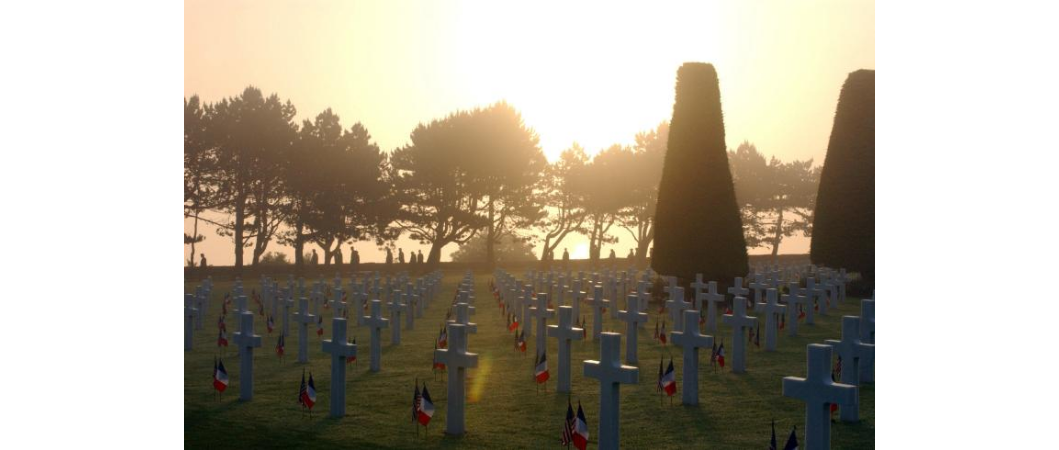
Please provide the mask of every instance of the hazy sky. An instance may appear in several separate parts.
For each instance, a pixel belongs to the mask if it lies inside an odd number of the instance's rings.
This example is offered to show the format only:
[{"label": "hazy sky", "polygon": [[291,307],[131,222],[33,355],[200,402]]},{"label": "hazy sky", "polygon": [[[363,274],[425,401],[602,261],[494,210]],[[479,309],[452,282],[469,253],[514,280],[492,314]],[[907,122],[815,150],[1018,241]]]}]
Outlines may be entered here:
[{"label": "hazy sky", "polygon": [[[648,129],[671,117],[676,69],[685,61],[713,62],[719,74],[727,143],[731,149],[748,139],[763,153],[786,160],[811,158],[823,162],[839,90],[847,74],[860,68],[874,69],[874,1],[857,1],[599,2],[261,1],[186,1],[185,6],[184,93],[210,102],[237,94],[250,84],[295,103],[299,122],[329,107],[341,116],[344,127],[362,121],[384,151],[403,145],[415,125],[452,112],[505,99],[521,111],[527,124],[539,133],[544,152],[551,160],[576,140],[591,154],[614,143],[631,143],[635,132]],[[203,245],[212,264],[232,264],[231,244],[209,232]],[[785,242],[780,252],[804,252],[809,247],[805,240]],[[588,247],[580,238],[568,242],[575,258]],[[624,255],[632,242],[622,231],[619,255]],[[360,244],[363,259],[371,259],[374,245]]]}]

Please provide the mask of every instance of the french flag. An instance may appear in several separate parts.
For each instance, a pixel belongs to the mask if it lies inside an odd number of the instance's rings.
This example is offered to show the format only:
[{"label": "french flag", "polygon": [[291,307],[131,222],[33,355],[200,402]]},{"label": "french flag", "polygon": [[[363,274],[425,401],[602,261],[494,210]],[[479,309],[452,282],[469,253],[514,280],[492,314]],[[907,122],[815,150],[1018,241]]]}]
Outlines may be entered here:
[{"label": "french flag", "polygon": [[277,356],[281,357],[284,355],[285,347],[285,339],[283,335],[281,335],[277,341],[276,350],[276,352]]},{"label": "french flag", "polygon": [[535,379],[538,384],[546,382],[549,378],[549,373],[546,360],[546,351],[541,356],[537,362],[535,369]]},{"label": "french flag", "polygon": [[226,370],[223,365],[223,362],[218,360],[215,364],[213,387],[219,392],[223,392],[227,387],[229,383],[229,378]]},{"label": "french flag", "polygon": [[324,332],[323,320],[321,315],[321,317],[318,317],[317,326],[318,326],[317,330],[317,334],[318,336],[322,336]]},{"label": "french flag", "polygon": [[[347,356],[346,360],[347,364],[355,362],[357,360],[357,356],[355,354],[351,356]],[[353,337],[351,343],[351,344],[355,346],[356,344],[356,339],[357,338]]]},{"label": "french flag", "polygon": [[724,353],[724,346],[723,342],[722,342],[718,349],[718,353],[717,358],[719,364],[721,368],[724,368],[725,364]]},{"label": "french flag", "polygon": [[575,433],[573,437],[573,443],[576,448],[580,450],[586,450],[589,437],[589,433],[587,427],[587,421],[579,401],[579,406],[575,426]]},{"label": "french flag", "polygon": [[663,376],[661,381],[663,389],[669,397],[675,394],[676,390],[675,372],[674,367],[672,360],[671,360]]},{"label": "french flag", "polygon": [[[308,383],[305,388],[301,391],[300,399],[301,403],[307,407],[311,410],[313,406],[316,402],[316,395],[315,386],[312,374],[310,372]],[[304,373],[303,375],[303,384],[304,382]]]},{"label": "french flag", "polygon": [[666,345],[667,343],[666,324],[664,320],[661,327],[661,331],[659,335],[659,340],[661,341],[662,345]]},{"label": "french flag", "polygon": [[274,329],[275,324],[274,319],[272,315],[268,315],[266,323],[268,333],[271,333]]},{"label": "french flag", "polygon": [[435,409],[425,383],[424,384],[420,401],[418,416],[418,421],[421,425],[426,426],[428,425],[434,413]]},{"label": "french flag", "polygon": [[228,347],[228,341],[226,333],[224,329],[219,330],[219,334],[217,342],[217,346],[220,347]]},{"label": "french flag", "polygon": [[519,325],[518,316],[513,314],[511,322],[508,328],[509,332],[515,331],[518,329]]}]

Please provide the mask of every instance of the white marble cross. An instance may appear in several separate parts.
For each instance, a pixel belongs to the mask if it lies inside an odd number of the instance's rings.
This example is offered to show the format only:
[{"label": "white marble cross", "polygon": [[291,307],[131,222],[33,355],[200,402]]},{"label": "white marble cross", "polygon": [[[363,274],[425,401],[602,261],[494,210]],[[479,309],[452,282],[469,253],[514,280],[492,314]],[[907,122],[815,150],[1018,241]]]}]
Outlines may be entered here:
[{"label": "white marble cross", "polygon": [[620,359],[621,334],[607,332],[601,334],[600,343],[600,360],[587,360],[583,362],[583,376],[596,379],[600,380],[600,397],[598,437],[598,445],[600,449],[619,449],[620,437],[620,384],[638,384],[638,368],[633,366],[621,364]]},{"label": "white marble cross", "polygon": [[782,392],[784,396],[799,399],[806,403],[806,415],[804,431],[805,449],[830,449],[830,403],[844,405],[854,403],[858,391],[855,386],[837,383],[831,380],[832,349],[828,346],[819,344],[808,344],[807,349],[807,376],[804,378],[787,376],[782,379]]},{"label": "white marble cross", "polygon": [[581,328],[575,328],[572,324],[572,314],[573,310],[571,306],[559,306],[559,325],[548,325],[547,332],[548,337],[553,337],[557,339],[558,343],[558,369],[557,392],[562,392],[569,393],[571,382],[570,355],[571,340],[582,340],[585,331]]},{"label": "white marble cross", "polygon": [[601,331],[602,333],[602,309],[605,305],[603,298],[603,286],[597,283],[593,288],[593,297],[587,301],[593,311],[593,319],[594,317],[592,332],[593,339],[598,341]]},{"label": "white marble cross", "polygon": [[392,295],[388,306],[391,316],[391,345],[400,345],[401,341],[401,313],[407,310],[407,305],[399,301],[399,295]]},{"label": "white marble cross", "polygon": [[761,294],[763,290],[769,287],[767,283],[765,282],[763,274],[757,273],[754,277],[754,281],[749,284],[749,288],[753,290],[754,294],[753,300],[755,304],[762,303],[762,298]]},{"label": "white marble cross", "polygon": [[282,324],[281,328],[282,334],[285,337],[290,335],[290,310],[293,302],[290,296],[290,289],[284,289],[281,293],[279,300],[282,306],[282,315],[281,313]]},{"label": "white marble cross", "polygon": [[[718,304],[725,302],[725,295],[717,292],[717,283],[711,280],[708,284],[708,291],[702,294],[701,299],[697,297],[697,303],[706,300],[706,322],[705,327],[706,331],[713,333],[717,333]],[[701,311],[702,304],[696,304],[695,308]]]},{"label": "white marble cross", "polygon": [[204,321],[203,319],[205,314],[209,311],[207,307],[206,298],[204,293],[204,289],[199,285],[193,295],[193,305],[197,312],[201,312],[201,314],[196,314],[194,328],[196,330],[202,330]]},{"label": "white marble cross", "polygon": [[[380,300],[375,299],[371,301],[371,315],[363,317],[362,322],[370,328],[370,370],[378,373],[381,369],[381,329],[389,327],[389,319],[383,318],[381,310],[382,305]],[[399,323],[394,326],[399,326]]]},{"label": "white marble cross", "polygon": [[240,400],[247,401],[252,400],[253,390],[253,349],[262,346],[262,337],[254,334],[254,314],[247,311],[240,314],[240,330],[234,334],[234,342],[239,346],[240,352]]},{"label": "white marble cross", "polygon": [[476,323],[469,322],[469,305],[461,302],[456,304],[456,316],[454,320],[449,320],[449,323],[457,323],[465,326],[467,333],[476,334],[478,330]]},{"label": "white marble cross", "polygon": [[732,295],[736,297],[744,297],[749,294],[750,290],[743,287],[743,277],[735,277],[734,279],[733,286],[728,288],[727,293]]},{"label": "white marble cross", "polygon": [[184,322],[185,326],[184,347],[184,351],[191,351],[193,344],[193,332],[196,316],[201,317],[199,309],[195,307],[195,298],[194,294],[185,294],[184,304]]},{"label": "white marble cross", "polygon": [[530,316],[538,322],[536,328],[537,334],[535,342],[536,346],[535,349],[536,355],[540,355],[545,351],[546,345],[546,331],[547,319],[554,316],[554,309],[547,309],[547,303],[548,293],[538,293],[536,300],[538,304],[530,309]]},{"label": "white marble cross", "polygon": [[348,357],[357,355],[357,346],[347,342],[347,322],[345,318],[335,317],[332,321],[332,339],[322,341],[322,351],[331,354],[331,376],[330,417],[339,418],[345,416],[345,403],[346,369]]},{"label": "white marble cross", "polygon": [[[875,314],[874,300],[864,299],[861,302],[861,322],[859,328],[861,341],[867,343],[874,344]],[[874,357],[869,360],[860,362],[860,381],[870,383],[874,381]]]},{"label": "white marble cross", "polygon": [[[523,290],[521,303],[522,307],[522,313],[521,318],[527,325],[531,323],[530,315],[532,308],[533,296],[532,298],[533,287],[532,283],[523,285]],[[531,337],[533,333],[533,326],[523,326],[524,331]]]},{"label": "white marble cross", "polygon": [[310,324],[316,324],[316,316],[312,314],[308,313],[308,299],[304,297],[300,297],[298,305],[300,310],[294,315],[298,317],[296,320],[299,324],[298,335],[299,340],[298,355],[298,363],[304,363],[308,362],[307,348],[308,340],[308,328]]},{"label": "white marble cross", "polygon": [[699,311],[695,310],[684,310],[683,315],[683,331],[674,331],[670,333],[671,341],[677,346],[682,347],[683,357],[683,374],[682,403],[688,405],[695,405],[699,403],[698,394],[699,348],[712,348],[714,344],[714,337],[700,334],[698,327]]},{"label": "white marble cross", "polygon": [[746,299],[740,296],[736,296],[733,302],[733,314],[727,314],[722,317],[725,324],[732,328],[732,372],[737,373],[744,373],[746,369],[746,345],[745,330],[748,328],[753,328],[757,321],[756,317],[746,316]]},{"label": "white marble cross", "polygon": [[797,336],[798,328],[798,306],[801,305],[808,307],[809,299],[803,295],[799,295],[800,290],[797,282],[790,282],[788,285],[788,294],[781,295],[781,299],[785,302],[787,307],[786,312],[786,320],[785,325],[788,330],[788,336],[792,337]]},{"label": "white marble cross", "polygon": [[708,283],[704,282],[702,273],[697,273],[695,281],[689,286],[693,289],[693,294],[692,298],[695,303],[694,308],[697,310],[702,311],[701,304],[701,296],[704,289],[708,287]]},{"label": "white marble cross", "polygon": [[413,330],[414,328],[415,307],[416,299],[413,293],[414,285],[411,283],[407,283],[404,292],[401,296],[402,303],[405,305],[405,330]]},{"label": "white marble cross", "polygon": [[755,311],[764,312],[765,316],[765,350],[771,352],[776,350],[776,345],[778,329],[778,317],[786,311],[787,307],[778,303],[778,293],[776,289],[768,288],[766,292],[767,303],[755,303]]},{"label": "white marble cross", "polygon": [[446,427],[445,432],[450,435],[462,435],[465,431],[465,422],[464,418],[466,369],[478,367],[478,354],[467,352],[467,337],[465,325],[450,323],[447,331],[449,342],[448,349],[435,349],[435,358],[440,362],[444,363],[448,372],[447,383]]},{"label": "white marble cross", "polygon": [[683,287],[675,286],[669,289],[670,299],[664,302],[671,317],[671,322],[675,331],[683,331],[681,319],[683,311],[690,308],[692,304],[684,300],[684,291]]},{"label": "white marble cross", "polygon": [[[874,358],[874,345],[862,342],[859,337],[859,328],[860,318],[856,316],[843,316],[842,321],[842,340],[825,340],[825,344],[831,346],[843,362],[840,377],[840,382],[854,386],[859,386],[860,365]],[[840,415],[841,420],[845,422],[854,422],[858,421],[859,396],[854,396],[855,403],[841,404]]]},{"label": "white marble cross", "polygon": [[648,322],[648,314],[639,311],[639,297],[635,294],[629,294],[627,297],[627,310],[620,311],[618,314],[618,319],[627,323],[626,336],[626,363],[634,365],[638,363],[637,347],[639,325]]},{"label": "white marble cross", "polygon": [[823,290],[816,286],[814,278],[811,277],[806,280],[806,287],[802,289],[798,292],[809,300],[804,309],[806,316],[806,324],[811,325],[815,324],[815,316],[817,300],[822,294]]}]

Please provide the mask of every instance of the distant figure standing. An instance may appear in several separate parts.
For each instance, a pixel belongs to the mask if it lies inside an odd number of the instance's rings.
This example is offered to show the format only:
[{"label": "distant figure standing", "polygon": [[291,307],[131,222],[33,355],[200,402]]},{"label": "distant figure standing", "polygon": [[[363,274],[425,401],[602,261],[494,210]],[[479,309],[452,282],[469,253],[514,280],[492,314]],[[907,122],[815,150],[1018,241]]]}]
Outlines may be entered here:
[{"label": "distant figure standing", "polygon": [[419,250],[418,253],[418,261],[421,265],[424,262],[423,255],[421,250]]},{"label": "distant figure standing", "polygon": [[630,249],[627,258],[627,260],[632,261],[634,258],[634,253],[633,249]]},{"label": "distant figure standing", "polygon": [[310,263],[313,265],[318,265],[319,261],[319,257],[317,253],[316,249],[313,249],[310,258]]},{"label": "distant figure standing", "polygon": [[393,256],[391,248],[387,248],[386,251],[386,255],[385,264],[386,264],[388,268],[393,264]]},{"label": "distant figure standing", "polygon": [[356,271],[359,265],[360,261],[359,253],[352,245],[350,248],[350,262],[352,270]]},{"label": "distant figure standing", "polygon": [[403,252],[403,249],[399,249],[398,262],[398,264],[403,265],[405,264],[405,256]]},{"label": "distant figure standing", "polygon": [[562,256],[563,265],[565,268],[569,262],[570,257],[569,256],[568,250],[564,247],[564,252]]},{"label": "distant figure standing", "polygon": [[206,267],[207,265],[207,261],[204,255],[204,253],[200,253],[200,258],[199,267]]},{"label": "distant figure standing", "polygon": [[337,265],[342,265],[344,260],[343,255],[340,248],[337,248],[334,255],[335,263]]},{"label": "distant figure standing", "polygon": [[614,249],[612,248],[610,251],[609,256],[609,260],[612,264],[613,263],[616,261],[616,254]]}]

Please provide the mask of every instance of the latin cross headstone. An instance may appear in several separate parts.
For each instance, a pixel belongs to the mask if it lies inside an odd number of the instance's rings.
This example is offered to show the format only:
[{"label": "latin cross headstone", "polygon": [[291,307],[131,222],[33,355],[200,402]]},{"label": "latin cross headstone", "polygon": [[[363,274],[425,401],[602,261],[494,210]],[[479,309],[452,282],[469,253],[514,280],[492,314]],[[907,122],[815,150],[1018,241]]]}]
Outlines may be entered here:
[{"label": "latin cross headstone", "polygon": [[[381,369],[381,329],[389,327],[389,319],[383,318],[381,310],[382,305],[380,300],[375,299],[371,301],[371,315],[363,318],[363,323],[369,327],[370,331],[370,370],[378,373]],[[399,327],[399,324],[394,325]]]},{"label": "latin cross headstone", "polygon": [[404,292],[401,296],[402,301],[405,306],[405,326],[406,330],[414,330],[414,320],[415,298],[412,292],[414,286],[410,283],[408,283]]},{"label": "latin cross headstone", "polygon": [[247,401],[252,400],[253,390],[253,349],[262,346],[262,337],[254,334],[254,314],[248,311],[240,314],[240,330],[234,334],[234,342],[239,346],[240,352],[240,400]]},{"label": "latin cross headstone", "polygon": [[[859,326],[861,341],[867,343],[874,344],[875,315],[874,300],[863,299],[861,302],[861,322]],[[860,365],[860,381],[870,383],[874,381],[874,357],[866,361],[862,361]]]},{"label": "latin cross headstone", "polygon": [[753,301],[755,304],[762,303],[762,297],[761,295],[762,291],[768,288],[768,286],[765,282],[763,274],[757,273],[759,274],[755,274],[754,281],[750,283],[748,287],[753,290],[754,294]]},{"label": "latin cross headstone", "polygon": [[461,302],[456,304],[456,316],[454,320],[450,320],[449,323],[456,323],[464,325],[467,333],[476,334],[478,330],[476,323],[469,322],[469,305]]},{"label": "latin cross headstone", "polygon": [[635,294],[629,294],[627,297],[627,310],[618,312],[619,320],[627,322],[626,333],[626,363],[634,365],[638,363],[637,349],[638,333],[639,325],[647,322],[648,318],[647,314],[639,311],[639,297]]},{"label": "latin cross headstone", "polygon": [[708,283],[704,282],[702,273],[697,273],[695,280],[690,286],[694,292],[692,297],[695,304],[693,308],[702,312],[701,297],[704,289],[708,288]]},{"label": "latin cross headstone", "polygon": [[727,314],[722,317],[725,324],[732,328],[732,371],[735,373],[745,373],[747,339],[745,337],[745,330],[754,326],[757,321],[757,317],[746,316],[746,298],[737,296],[734,301],[733,314]]},{"label": "latin cross headstone", "polygon": [[788,330],[788,336],[792,337],[797,336],[798,328],[798,306],[801,305],[808,309],[809,305],[809,298],[799,294],[800,290],[797,282],[790,282],[788,285],[789,294],[785,294],[781,296],[787,307],[786,312],[786,318],[785,325]]},{"label": "latin cross headstone", "polygon": [[714,344],[714,337],[700,334],[698,327],[699,311],[693,310],[684,310],[682,319],[684,331],[674,331],[670,333],[673,344],[682,348],[683,356],[683,374],[682,403],[688,405],[695,405],[699,403],[698,396],[698,386],[699,348],[712,348]]},{"label": "latin cross headstone", "polygon": [[807,279],[805,288],[800,289],[799,293],[807,298],[808,301],[804,308],[806,316],[806,325],[815,325],[815,305],[817,305],[817,298],[821,295],[822,291],[815,283],[815,279],[811,277]]},{"label": "latin cross headstone", "polygon": [[[716,333],[718,330],[717,326],[718,308],[717,304],[725,302],[725,295],[717,292],[717,283],[713,281],[708,282],[708,291],[702,294],[702,299],[706,301],[706,321],[705,328],[707,332]],[[696,305],[697,308],[701,308],[701,305]]]},{"label": "latin cross headstone", "polygon": [[195,307],[195,296],[192,294],[185,294],[184,317],[185,326],[184,347],[184,351],[191,351],[193,344],[193,334],[194,324],[196,316],[201,317],[199,309]]},{"label": "latin cross headstone", "polygon": [[585,331],[581,328],[575,328],[572,324],[573,321],[572,316],[573,310],[571,306],[559,306],[559,324],[548,326],[547,333],[548,337],[553,337],[557,339],[558,343],[558,370],[557,391],[569,393],[571,382],[570,355],[571,340],[582,340]]},{"label": "latin cross headstone", "polygon": [[536,330],[537,334],[535,342],[536,346],[535,350],[537,355],[541,355],[546,347],[546,333],[547,319],[554,316],[554,309],[547,309],[548,300],[548,294],[543,292],[537,294],[537,304],[531,308],[530,316],[537,321],[537,325]]},{"label": "latin cross headstone", "polygon": [[281,316],[282,322],[282,336],[290,336],[290,322],[289,324],[290,309],[292,305],[292,300],[290,296],[290,292],[288,289],[284,289],[281,294],[281,298],[282,312]]},{"label": "latin cross headstone", "polygon": [[618,449],[620,442],[620,384],[638,384],[638,368],[633,366],[621,364],[620,358],[621,334],[607,332],[600,335],[600,360],[587,360],[583,362],[583,376],[598,379],[600,383],[600,396],[598,436],[598,445],[600,449]]},{"label": "latin cross headstone", "polygon": [[400,345],[401,339],[401,313],[406,310],[407,306],[399,301],[398,296],[392,296],[392,299],[388,305],[391,315],[391,345]]},{"label": "latin cross headstone", "polygon": [[299,340],[298,355],[297,361],[300,363],[308,362],[308,327],[312,324],[316,324],[316,316],[312,314],[308,313],[308,298],[301,297],[298,304],[300,310],[294,315],[298,316],[296,320],[299,324],[298,335]]},{"label": "latin cross headstone", "polygon": [[[859,386],[860,365],[874,358],[874,345],[862,342],[859,336],[859,328],[860,318],[856,316],[843,316],[842,321],[842,340],[825,340],[826,344],[832,347],[834,351],[843,361],[839,381],[854,386]],[[845,422],[854,422],[858,421],[859,396],[854,396],[854,403],[846,404],[840,403],[840,419]]]},{"label": "latin cross headstone", "polygon": [[776,345],[778,329],[778,317],[786,311],[787,307],[778,303],[778,293],[776,289],[768,288],[766,291],[766,297],[767,301],[764,303],[757,303],[754,310],[765,313],[765,350],[771,352],[776,350]]},{"label": "latin cross headstone", "polygon": [[[681,319],[683,311],[690,308],[692,304],[684,300],[684,289],[678,286],[674,286],[669,290],[670,298],[665,303],[671,318],[671,322],[675,331],[682,331],[683,324]],[[698,326],[696,321],[696,328]],[[675,277],[671,278],[675,280]]]},{"label": "latin cross headstone", "polygon": [[332,321],[332,340],[323,340],[322,347],[323,352],[331,354],[331,380],[330,417],[339,418],[345,415],[346,396],[345,394],[347,358],[358,354],[356,345],[347,342],[347,322],[345,318],[335,317]]},{"label": "latin cross headstone", "polygon": [[602,310],[604,306],[603,293],[603,286],[599,284],[593,285],[593,298],[589,299],[588,302],[593,312],[593,323],[592,332],[593,340],[598,340],[601,332],[602,332]]},{"label": "latin cross headstone", "polygon": [[808,344],[807,349],[807,376],[804,378],[787,376],[782,379],[782,392],[784,396],[799,399],[806,403],[806,416],[804,429],[805,449],[830,449],[830,403],[844,405],[854,403],[858,391],[855,386],[837,383],[831,380],[832,349],[828,346],[819,344]]},{"label": "latin cross headstone", "polygon": [[465,422],[464,418],[466,369],[471,368],[476,368],[478,364],[478,354],[467,352],[467,337],[465,325],[449,323],[447,331],[449,342],[448,349],[435,349],[435,358],[440,362],[444,363],[448,372],[447,377],[446,433],[450,435],[462,435],[465,431]]}]

